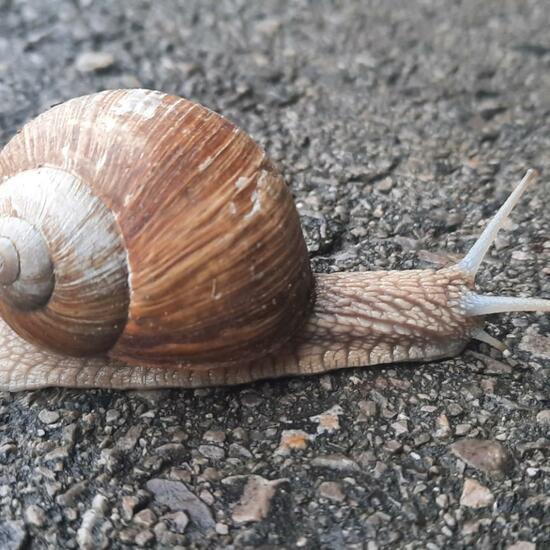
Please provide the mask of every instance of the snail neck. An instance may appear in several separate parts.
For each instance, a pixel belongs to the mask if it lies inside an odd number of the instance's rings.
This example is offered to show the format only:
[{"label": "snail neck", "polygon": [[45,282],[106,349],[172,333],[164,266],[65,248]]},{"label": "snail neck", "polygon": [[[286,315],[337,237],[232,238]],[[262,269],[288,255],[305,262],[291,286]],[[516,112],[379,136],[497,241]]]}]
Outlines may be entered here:
[{"label": "snail neck", "polygon": [[425,361],[454,355],[460,352],[481,324],[478,318],[465,316],[462,305],[462,298],[469,286],[468,276],[453,268],[438,270],[423,270],[316,274],[316,298],[313,310],[307,323],[283,361],[288,373],[290,363],[296,364],[296,373],[316,372],[348,367],[404,361]]},{"label": "snail neck", "polygon": [[173,384],[176,375],[180,386],[192,387],[241,384],[260,379],[294,375],[304,375],[344,368],[408,361],[429,361],[458,354],[472,337],[479,333],[482,322],[479,317],[465,315],[462,299],[473,284],[470,276],[453,267],[440,270],[424,270],[315,274],[315,302],[306,323],[295,337],[282,348],[254,361],[212,365],[190,365],[169,371],[156,370],[155,379],[169,380],[168,385]]}]

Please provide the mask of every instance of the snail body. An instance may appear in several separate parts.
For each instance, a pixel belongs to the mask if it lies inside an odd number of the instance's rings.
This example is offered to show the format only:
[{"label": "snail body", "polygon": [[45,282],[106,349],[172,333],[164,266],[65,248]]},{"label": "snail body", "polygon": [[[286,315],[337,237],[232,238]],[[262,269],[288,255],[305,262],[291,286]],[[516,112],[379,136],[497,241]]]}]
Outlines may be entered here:
[{"label": "snail body", "polygon": [[[505,307],[473,293],[475,272],[495,234],[458,265],[439,270],[312,274],[296,208],[286,184],[263,151],[250,137],[218,114],[184,99],[148,90],[114,90],[72,100],[51,109],[26,125],[5,147],[0,158],[0,389],[15,390],[52,386],[128,388],[170,386],[190,387],[240,383],[267,377],[318,372],[345,367],[401,361],[423,361],[458,354],[473,336],[496,344],[481,328],[481,316],[488,311],[524,309],[549,311],[546,300],[508,299]],[[500,219],[499,227],[534,174],[528,174]]]}]

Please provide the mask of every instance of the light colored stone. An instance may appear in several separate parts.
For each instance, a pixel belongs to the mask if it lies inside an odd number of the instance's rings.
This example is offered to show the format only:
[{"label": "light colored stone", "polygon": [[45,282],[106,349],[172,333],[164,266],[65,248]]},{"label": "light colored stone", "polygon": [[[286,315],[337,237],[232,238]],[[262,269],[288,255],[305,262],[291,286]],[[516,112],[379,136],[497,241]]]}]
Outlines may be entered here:
[{"label": "light colored stone", "polygon": [[229,533],[229,529],[227,525],[219,522],[219,523],[216,524],[215,529],[217,534],[222,535],[226,535]]},{"label": "light colored stone", "polygon": [[163,519],[168,521],[171,525],[171,527],[176,533],[183,534],[185,531],[189,522],[188,516],[183,511],[179,511],[164,515]]},{"label": "light colored stone", "polygon": [[136,535],[134,540],[135,544],[139,547],[145,547],[150,545],[154,541],[155,537],[154,533],[149,530],[143,530]]},{"label": "light colored stone", "polygon": [[87,484],[86,480],[73,485],[62,494],[57,497],[56,500],[57,503],[62,506],[72,506],[86,488]]},{"label": "light colored stone", "polygon": [[76,69],[80,72],[87,73],[104,70],[112,66],[115,61],[113,55],[107,52],[93,51],[88,51],[80,54],[77,58],[75,64]]},{"label": "light colored stone", "polygon": [[339,405],[335,405],[329,409],[321,414],[310,417],[310,420],[318,423],[317,430],[318,434],[328,433],[332,433],[340,429],[339,416],[343,415],[344,413],[343,409]]},{"label": "light colored stone", "polygon": [[480,508],[489,506],[493,503],[494,498],[490,490],[475,480],[470,478],[466,478],[464,484],[463,490],[460,501],[460,505],[472,508]]},{"label": "light colored stone", "polygon": [[339,483],[331,481],[325,481],[320,484],[318,490],[320,496],[327,499],[338,502],[342,502],[345,498],[345,495]]},{"label": "light colored stone", "polygon": [[55,448],[44,456],[44,461],[49,462],[59,460],[63,460],[69,456],[69,446],[61,446]]},{"label": "light colored stone", "polygon": [[60,414],[56,411],[52,411],[46,410],[45,409],[40,411],[38,415],[39,420],[43,423],[48,425],[56,423],[59,419],[60,418]]},{"label": "light colored stone", "polygon": [[550,426],[550,409],[546,409],[539,412],[536,417],[537,422],[542,425],[549,426]]},{"label": "light colored stone", "polygon": [[98,547],[94,538],[93,531],[100,520],[100,516],[97,511],[90,509],[84,513],[81,524],[77,532],[76,538],[78,545],[81,550],[91,550]]},{"label": "light colored stone", "polygon": [[507,547],[506,550],[536,550],[536,544],[531,542],[525,541],[517,541],[517,542]]},{"label": "light colored stone", "polygon": [[504,472],[511,464],[511,458],[508,452],[501,444],[496,441],[477,439],[462,439],[451,445],[450,449],[454,454],[469,465],[479,470],[489,473]]},{"label": "light colored stone", "polygon": [[107,498],[103,495],[98,493],[94,497],[92,501],[92,507],[95,511],[104,516],[108,510],[109,506]]},{"label": "light colored stone", "polygon": [[550,336],[542,335],[534,325],[527,328],[521,341],[519,347],[522,351],[526,351],[544,359],[550,359]]},{"label": "light colored stone", "polygon": [[333,470],[347,472],[356,472],[360,471],[359,465],[353,460],[341,454],[334,454],[330,455],[324,455],[316,457],[311,461],[312,466],[322,468],[327,468]]},{"label": "light colored stone", "polygon": [[133,516],[133,520],[135,524],[144,527],[149,527],[153,525],[156,521],[156,517],[155,513],[151,510],[146,508],[137,513]]},{"label": "light colored stone", "polygon": [[280,441],[279,446],[275,452],[276,455],[287,456],[294,450],[302,450],[306,449],[311,441],[315,439],[315,436],[307,433],[301,430],[283,430]]},{"label": "light colored stone", "polygon": [[440,414],[436,419],[436,426],[435,437],[442,439],[449,437],[451,432],[449,420],[445,414]]},{"label": "light colored stone", "polygon": [[120,412],[116,409],[110,409],[106,411],[105,419],[107,423],[112,423],[116,421],[120,416]]},{"label": "light colored stone", "polygon": [[125,435],[120,438],[116,443],[116,448],[121,451],[128,452],[132,450],[136,445],[139,438],[141,434],[142,429],[139,425],[135,425],[128,429]]},{"label": "light colored stone", "polygon": [[225,456],[225,451],[221,448],[215,445],[200,445],[198,448],[199,453],[205,457],[215,461],[222,460]]},{"label": "light colored stone", "polygon": [[359,419],[363,421],[376,416],[378,410],[378,406],[376,402],[371,400],[362,400],[357,403],[360,411]]},{"label": "light colored stone", "polygon": [[27,507],[24,512],[25,519],[26,523],[36,527],[40,527],[44,526],[46,521],[46,517],[43,510],[38,505],[34,505],[34,504]]},{"label": "light colored stone", "polygon": [[521,261],[526,261],[532,259],[532,255],[524,251],[518,250],[512,252],[512,257],[514,260]]},{"label": "light colored stone", "polygon": [[24,523],[21,521],[7,520],[0,520],[0,542],[2,545],[2,549],[11,550],[22,550],[27,547],[28,535]]},{"label": "light colored stone", "polygon": [[471,429],[471,425],[467,423],[462,423],[464,424],[458,424],[455,428],[455,434],[458,436],[463,436],[467,434]]},{"label": "light colored stone", "polygon": [[391,424],[391,426],[394,431],[396,436],[400,436],[401,435],[409,432],[407,420],[401,420],[395,422]]},{"label": "light colored stone", "polygon": [[233,509],[232,517],[234,522],[238,524],[259,521],[267,517],[271,506],[271,501],[275,493],[278,486],[287,481],[286,479],[269,480],[257,475],[251,475],[248,479],[241,497],[239,501]]},{"label": "light colored stone", "polygon": [[132,519],[134,512],[135,507],[139,504],[139,500],[136,496],[123,496],[121,502],[122,513],[122,517],[127,520]]}]

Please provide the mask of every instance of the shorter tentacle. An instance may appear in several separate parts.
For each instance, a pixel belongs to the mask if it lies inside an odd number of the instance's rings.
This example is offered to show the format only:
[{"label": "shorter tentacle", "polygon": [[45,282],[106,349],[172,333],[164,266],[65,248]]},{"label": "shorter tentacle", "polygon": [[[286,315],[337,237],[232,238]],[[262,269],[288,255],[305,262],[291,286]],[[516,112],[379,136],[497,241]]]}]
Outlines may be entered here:
[{"label": "shorter tentacle", "polygon": [[508,348],[504,343],[492,336],[480,327],[475,327],[471,333],[471,337],[477,340],[485,343],[489,345],[502,352],[505,352]]}]

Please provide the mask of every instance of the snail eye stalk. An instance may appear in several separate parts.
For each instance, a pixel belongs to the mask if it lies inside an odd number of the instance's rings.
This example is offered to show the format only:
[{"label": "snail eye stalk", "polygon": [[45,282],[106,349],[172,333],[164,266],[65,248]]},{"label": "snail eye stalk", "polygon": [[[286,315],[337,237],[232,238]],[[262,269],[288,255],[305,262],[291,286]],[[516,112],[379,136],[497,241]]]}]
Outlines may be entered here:
[{"label": "snail eye stalk", "polygon": [[[490,247],[494,242],[497,235],[523,194],[530,184],[536,180],[538,173],[534,170],[530,169],[502,206],[464,258],[456,265],[457,269],[474,279]],[[550,312],[550,300],[534,298],[480,295],[472,291],[464,293],[460,305],[467,316],[478,316],[496,313],[519,311],[529,311]]]}]

